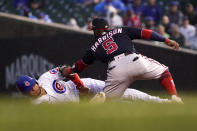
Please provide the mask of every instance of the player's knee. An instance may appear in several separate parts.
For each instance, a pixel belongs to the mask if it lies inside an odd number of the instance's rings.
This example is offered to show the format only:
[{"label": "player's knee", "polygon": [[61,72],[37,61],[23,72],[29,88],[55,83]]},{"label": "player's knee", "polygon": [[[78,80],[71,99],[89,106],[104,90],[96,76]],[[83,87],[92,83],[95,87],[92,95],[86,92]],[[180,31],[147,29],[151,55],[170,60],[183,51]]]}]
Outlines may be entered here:
[{"label": "player's knee", "polygon": [[169,70],[165,70],[167,71],[164,71],[164,74],[163,72],[159,79],[161,81],[165,78],[170,78],[171,77],[172,79],[171,72],[170,74]]}]

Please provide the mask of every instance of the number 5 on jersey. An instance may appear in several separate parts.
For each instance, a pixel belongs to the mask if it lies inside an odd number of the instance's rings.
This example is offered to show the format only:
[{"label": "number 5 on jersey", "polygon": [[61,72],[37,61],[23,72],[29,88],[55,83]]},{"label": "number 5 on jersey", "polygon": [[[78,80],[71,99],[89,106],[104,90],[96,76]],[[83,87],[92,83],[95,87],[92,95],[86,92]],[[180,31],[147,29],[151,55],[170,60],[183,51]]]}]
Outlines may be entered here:
[{"label": "number 5 on jersey", "polygon": [[106,52],[108,55],[112,53],[118,49],[118,47],[116,43],[114,42],[113,38],[111,38],[107,40],[103,43],[102,44],[103,48],[107,51]]}]

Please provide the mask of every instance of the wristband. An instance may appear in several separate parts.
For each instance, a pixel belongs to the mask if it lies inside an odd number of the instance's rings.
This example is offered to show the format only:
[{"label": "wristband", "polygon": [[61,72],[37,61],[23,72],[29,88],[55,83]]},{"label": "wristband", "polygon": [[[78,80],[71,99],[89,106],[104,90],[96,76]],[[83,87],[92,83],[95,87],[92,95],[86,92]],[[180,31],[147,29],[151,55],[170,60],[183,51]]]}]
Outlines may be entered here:
[{"label": "wristband", "polygon": [[165,43],[169,43],[170,41],[167,37],[165,40]]}]

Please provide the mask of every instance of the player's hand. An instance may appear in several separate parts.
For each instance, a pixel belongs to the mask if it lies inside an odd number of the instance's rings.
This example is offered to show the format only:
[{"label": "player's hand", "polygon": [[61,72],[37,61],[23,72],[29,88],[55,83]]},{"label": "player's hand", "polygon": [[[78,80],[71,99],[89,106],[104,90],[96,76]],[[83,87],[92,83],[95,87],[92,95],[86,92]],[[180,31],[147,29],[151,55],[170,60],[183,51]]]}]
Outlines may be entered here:
[{"label": "player's hand", "polygon": [[178,50],[179,49],[179,45],[176,41],[172,40],[168,40],[170,41],[167,43],[168,46],[173,47],[174,50]]},{"label": "player's hand", "polygon": [[71,70],[72,70],[71,66],[67,65],[63,65],[59,67],[59,70],[61,74],[63,77],[67,77],[71,74]]},{"label": "player's hand", "polygon": [[81,95],[86,95],[90,94],[90,88],[84,86],[79,88],[78,87],[80,94]]}]

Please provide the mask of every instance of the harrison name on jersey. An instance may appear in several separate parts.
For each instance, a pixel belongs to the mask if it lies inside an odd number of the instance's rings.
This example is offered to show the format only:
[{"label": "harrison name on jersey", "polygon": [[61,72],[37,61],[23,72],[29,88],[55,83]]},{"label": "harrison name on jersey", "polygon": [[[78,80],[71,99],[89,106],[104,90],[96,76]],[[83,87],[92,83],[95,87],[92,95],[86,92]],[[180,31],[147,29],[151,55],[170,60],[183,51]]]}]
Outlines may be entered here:
[{"label": "harrison name on jersey", "polygon": [[95,52],[96,52],[97,47],[103,42],[114,35],[118,33],[122,33],[122,28],[117,28],[113,30],[108,32],[108,33],[99,38],[98,39],[91,47],[91,50]]}]

